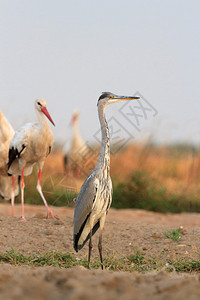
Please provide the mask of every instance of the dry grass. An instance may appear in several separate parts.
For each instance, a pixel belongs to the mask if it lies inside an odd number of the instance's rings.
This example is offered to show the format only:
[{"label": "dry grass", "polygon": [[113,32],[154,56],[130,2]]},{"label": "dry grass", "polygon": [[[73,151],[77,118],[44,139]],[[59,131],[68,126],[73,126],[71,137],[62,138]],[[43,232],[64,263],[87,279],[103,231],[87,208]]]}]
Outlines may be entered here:
[{"label": "dry grass", "polygon": [[179,151],[178,149],[169,147],[154,147],[148,144],[146,145],[138,145],[136,144],[131,146],[122,153],[120,153],[113,157],[111,167],[112,177],[118,181],[126,181],[134,171],[143,171],[150,174],[161,182],[170,191],[177,192],[185,190],[187,192],[195,192],[199,193],[200,167],[200,151],[194,151],[189,148],[184,151]]},{"label": "dry grass", "polygon": [[[200,152],[187,145],[183,146],[165,147],[158,147],[148,144],[133,144],[123,151],[111,156],[111,175],[115,188],[118,183],[127,183],[133,178],[133,174],[149,174],[151,178],[156,180],[157,184],[157,191],[159,191],[159,185],[166,190],[165,196],[168,200],[173,193],[173,196],[179,195],[179,203],[183,196],[190,201],[199,202],[200,196],[200,189],[199,185],[200,175]],[[98,157],[98,149],[97,149],[83,161],[81,176],[75,179],[72,174],[66,174],[64,171],[63,157],[61,149],[57,147],[47,159],[44,166],[42,180],[43,190],[49,203],[53,205],[73,205],[72,200],[79,191],[82,184],[86,177],[91,171],[95,165]],[[36,204],[42,202],[35,188],[37,180],[37,170],[35,169],[34,173],[25,179],[26,187],[26,194],[30,196],[27,203]],[[162,197],[162,193],[156,197]],[[170,193],[168,198],[166,193]]]},{"label": "dry grass", "polygon": [[[168,147],[156,147],[149,144],[132,144],[124,151],[111,156],[111,176],[114,181],[120,182],[124,182],[128,180],[133,172],[137,171],[149,173],[166,187],[169,192],[177,193],[184,190],[187,193],[199,194],[200,192],[199,182],[200,178],[200,151],[195,150],[187,145]],[[70,187],[78,192],[87,174],[88,175],[96,163],[98,156],[98,149],[95,155],[91,156],[88,161],[84,162],[82,175],[79,179],[72,177],[74,176],[64,174],[63,159],[61,149],[57,148],[47,159],[45,164],[44,173],[54,181],[58,174],[63,179],[62,184],[66,187]],[[86,167],[90,164],[90,168]]]}]

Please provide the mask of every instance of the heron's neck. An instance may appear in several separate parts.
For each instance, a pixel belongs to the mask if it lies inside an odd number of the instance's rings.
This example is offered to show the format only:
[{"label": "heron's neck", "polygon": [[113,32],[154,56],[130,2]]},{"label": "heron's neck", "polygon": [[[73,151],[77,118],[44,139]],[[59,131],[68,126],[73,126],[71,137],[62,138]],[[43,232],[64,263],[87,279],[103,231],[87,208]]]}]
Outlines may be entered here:
[{"label": "heron's neck", "polygon": [[99,157],[97,164],[97,169],[98,167],[107,166],[109,169],[110,167],[110,146],[109,131],[107,123],[105,117],[105,105],[98,104],[98,111],[101,128],[102,140],[102,142]]}]

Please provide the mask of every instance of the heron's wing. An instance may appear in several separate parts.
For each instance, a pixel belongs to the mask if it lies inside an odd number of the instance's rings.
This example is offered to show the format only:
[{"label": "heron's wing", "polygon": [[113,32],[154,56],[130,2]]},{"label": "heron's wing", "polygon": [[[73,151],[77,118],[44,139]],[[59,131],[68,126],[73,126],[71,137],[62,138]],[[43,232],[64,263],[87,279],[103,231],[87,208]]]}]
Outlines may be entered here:
[{"label": "heron's wing", "polygon": [[113,190],[111,178],[110,178],[109,182],[110,184],[110,188],[108,204],[106,209],[106,213],[107,215],[110,208],[112,200]]},{"label": "heron's wing", "polygon": [[89,176],[86,180],[82,186],[78,196],[75,202],[74,221],[74,235],[78,234],[81,228],[88,218],[92,210],[93,204],[96,198],[98,191],[99,184],[99,180],[93,176]]}]

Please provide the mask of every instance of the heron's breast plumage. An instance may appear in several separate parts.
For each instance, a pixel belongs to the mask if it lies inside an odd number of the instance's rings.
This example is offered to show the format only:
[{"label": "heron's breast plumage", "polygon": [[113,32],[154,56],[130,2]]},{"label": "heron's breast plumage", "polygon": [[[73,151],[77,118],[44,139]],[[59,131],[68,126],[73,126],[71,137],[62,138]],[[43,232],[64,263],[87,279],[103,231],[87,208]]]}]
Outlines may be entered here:
[{"label": "heron's breast plumage", "polygon": [[[95,217],[95,221],[97,221],[106,213],[110,206],[112,199],[112,183],[109,172],[110,171],[106,170],[108,171],[103,171],[99,179],[99,186],[97,194],[93,205],[93,209]],[[107,176],[105,177],[104,178],[105,173],[106,172]]]}]

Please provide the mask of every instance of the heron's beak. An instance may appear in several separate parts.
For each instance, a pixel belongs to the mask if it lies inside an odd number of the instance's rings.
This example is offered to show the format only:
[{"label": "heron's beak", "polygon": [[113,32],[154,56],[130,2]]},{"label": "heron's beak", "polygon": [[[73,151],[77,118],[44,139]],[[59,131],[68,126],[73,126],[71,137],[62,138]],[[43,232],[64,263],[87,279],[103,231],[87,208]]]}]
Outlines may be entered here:
[{"label": "heron's beak", "polygon": [[55,127],[55,124],[52,119],[46,107],[42,107],[41,110],[46,116]]},{"label": "heron's beak", "polygon": [[115,99],[123,101],[132,100],[137,100],[141,98],[137,96],[117,96],[112,99]]}]

